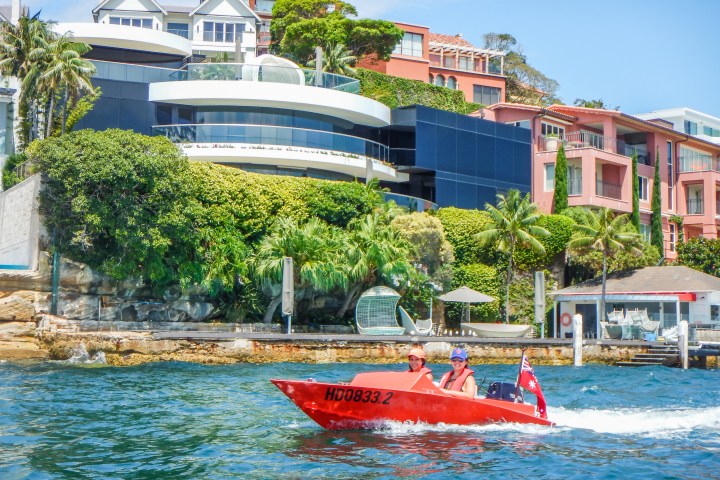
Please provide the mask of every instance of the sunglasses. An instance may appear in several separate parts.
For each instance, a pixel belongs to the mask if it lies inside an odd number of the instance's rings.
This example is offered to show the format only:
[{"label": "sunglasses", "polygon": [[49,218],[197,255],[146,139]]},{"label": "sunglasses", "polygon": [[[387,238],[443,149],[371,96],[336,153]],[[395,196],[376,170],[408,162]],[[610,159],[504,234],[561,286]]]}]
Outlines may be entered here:
[{"label": "sunglasses", "polygon": [[451,362],[463,362],[466,360],[459,358],[453,358],[452,357]]}]

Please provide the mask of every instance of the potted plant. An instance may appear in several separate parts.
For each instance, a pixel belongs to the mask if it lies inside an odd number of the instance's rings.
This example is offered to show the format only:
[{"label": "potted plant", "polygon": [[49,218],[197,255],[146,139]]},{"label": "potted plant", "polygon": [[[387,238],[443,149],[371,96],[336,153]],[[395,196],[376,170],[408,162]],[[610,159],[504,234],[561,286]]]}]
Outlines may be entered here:
[{"label": "potted plant", "polygon": [[548,134],[544,136],[545,140],[545,142],[546,150],[550,151],[554,151],[558,149],[559,136],[556,134]]}]

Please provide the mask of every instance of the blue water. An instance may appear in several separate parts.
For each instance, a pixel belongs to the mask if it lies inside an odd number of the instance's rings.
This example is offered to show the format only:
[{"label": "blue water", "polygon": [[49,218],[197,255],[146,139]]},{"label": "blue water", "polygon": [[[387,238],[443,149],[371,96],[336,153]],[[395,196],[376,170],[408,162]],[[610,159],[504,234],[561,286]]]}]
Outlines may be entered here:
[{"label": "blue water", "polygon": [[[271,378],[313,378],[324,381],[347,381],[357,372],[383,368],[401,370],[402,364],[385,367],[354,364],[312,365],[297,364],[210,366],[179,363],[161,363],[121,368],[96,365],[53,363],[22,365],[0,362],[0,479],[160,479],[281,478],[285,479],[466,478],[539,478],[582,479],[591,478],[678,479],[720,478],[720,372],[659,367],[625,368],[603,366],[565,367],[536,366],[535,370],[544,390],[550,419],[559,424],[553,428],[519,425],[497,425],[472,427],[393,424],[373,432],[327,432],[318,427],[267,380]],[[516,375],[516,366],[476,365],[477,379],[510,380]],[[437,377],[446,366],[433,366]]]}]

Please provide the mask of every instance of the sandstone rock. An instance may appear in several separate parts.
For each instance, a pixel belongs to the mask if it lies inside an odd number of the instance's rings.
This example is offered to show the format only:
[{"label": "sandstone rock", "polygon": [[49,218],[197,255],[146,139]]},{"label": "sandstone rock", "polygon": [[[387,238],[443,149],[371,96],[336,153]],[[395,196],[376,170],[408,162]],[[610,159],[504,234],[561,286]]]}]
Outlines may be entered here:
[{"label": "sandstone rock", "polygon": [[27,322],[33,320],[35,316],[35,296],[34,292],[26,291],[15,291],[0,299],[0,321],[23,321]]}]

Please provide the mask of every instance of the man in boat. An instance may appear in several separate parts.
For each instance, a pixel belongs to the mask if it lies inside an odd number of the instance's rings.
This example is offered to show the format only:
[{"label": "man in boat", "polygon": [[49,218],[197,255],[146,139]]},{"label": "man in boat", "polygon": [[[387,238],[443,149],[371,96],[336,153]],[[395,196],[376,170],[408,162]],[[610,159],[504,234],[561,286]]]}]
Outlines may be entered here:
[{"label": "man in boat", "polygon": [[450,357],[451,365],[453,370],[445,374],[441,379],[439,385],[443,392],[449,395],[470,398],[474,398],[477,393],[477,386],[474,376],[473,378],[474,371],[468,368],[468,357],[466,351],[459,347],[452,350]]},{"label": "man in boat", "polygon": [[431,381],[433,381],[432,371],[425,366],[426,362],[426,354],[422,348],[412,348],[408,353],[409,368],[409,372],[420,372],[425,373],[427,378]]}]

